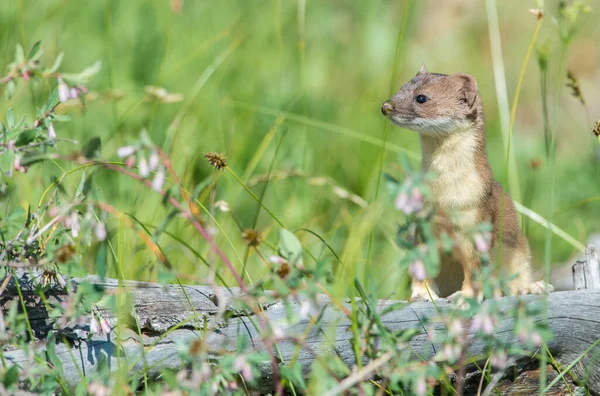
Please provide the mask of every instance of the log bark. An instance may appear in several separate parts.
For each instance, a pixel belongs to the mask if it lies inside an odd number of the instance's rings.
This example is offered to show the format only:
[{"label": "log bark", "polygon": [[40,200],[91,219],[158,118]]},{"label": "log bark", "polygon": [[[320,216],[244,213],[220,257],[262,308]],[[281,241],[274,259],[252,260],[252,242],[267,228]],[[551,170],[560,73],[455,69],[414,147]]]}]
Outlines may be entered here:
[{"label": "log bark", "polygon": [[[203,337],[202,327],[218,328],[219,332],[210,332],[203,338],[208,344],[235,350],[237,336],[242,332],[249,334],[254,348],[265,351],[265,347],[248,316],[238,312],[226,322],[218,319],[214,288],[205,286],[184,286],[187,297],[179,286],[165,286],[141,282],[125,282],[131,296],[141,331],[141,338],[134,325],[121,331],[120,356],[126,358],[129,364],[136,362],[131,373],[141,373],[144,367],[152,367],[150,374],[156,374],[164,368],[182,369],[176,343],[189,341]],[[547,322],[554,335],[548,346],[554,358],[565,367],[583,355],[573,368],[573,372],[588,384],[592,394],[600,394],[600,346],[592,346],[600,337],[600,288],[552,293],[547,298]],[[62,363],[68,385],[73,388],[85,377],[97,369],[99,360],[105,358],[113,370],[117,369],[116,316],[109,310],[100,308],[101,313],[111,325],[112,331],[106,335],[93,335],[88,339],[89,325],[71,326],[61,334],[68,334],[76,341],[71,344],[57,343],[56,352]],[[349,319],[323,295],[320,307],[311,307],[311,315],[323,314],[321,326],[312,328],[306,339],[306,347],[299,350],[298,361],[308,371],[316,355],[335,353],[349,365],[353,366],[355,359],[351,344],[352,336]],[[416,328],[422,328],[423,319],[439,316],[432,303],[417,302],[383,315],[383,322],[391,331]],[[21,283],[31,325],[42,340],[53,325],[46,309],[25,277]],[[424,358],[430,358],[441,346],[433,344],[426,333],[413,337],[409,347]],[[498,324],[495,336],[513,345],[519,342],[513,334],[514,322],[511,317],[503,317]],[[265,314],[272,323],[278,323],[286,317],[286,307],[280,302],[265,308]],[[545,304],[545,297],[524,296],[519,298],[509,297],[500,299],[501,304],[508,308],[520,301],[533,305]],[[85,279],[94,283],[109,293],[117,293],[118,281],[91,276]],[[16,349],[3,352],[8,364],[27,365],[27,357],[23,351]],[[471,335],[469,354],[473,356],[487,354],[489,346]],[[297,345],[281,340],[279,347],[284,361],[288,363],[297,352]],[[16,297],[13,279],[0,298],[0,303],[4,311]],[[266,368],[257,387],[261,390],[273,389],[272,375]],[[61,301],[65,293],[55,288],[46,296],[50,302]],[[299,333],[305,331],[310,318],[287,331]],[[323,328],[335,328],[335,341],[325,337]],[[441,300],[436,303],[443,313],[451,308],[447,302]],[[380,301],[379,308],[382,309],[398,301]],[[228,289],[219,289],[219,295],[231,295]],[[201,325],[194,326],[194,320],[199,317]],[[541,315],[535,321],[545,320]],[[441,323],[436,329],[443,330]],[[301,309],[292,305],[291,309]]]}]

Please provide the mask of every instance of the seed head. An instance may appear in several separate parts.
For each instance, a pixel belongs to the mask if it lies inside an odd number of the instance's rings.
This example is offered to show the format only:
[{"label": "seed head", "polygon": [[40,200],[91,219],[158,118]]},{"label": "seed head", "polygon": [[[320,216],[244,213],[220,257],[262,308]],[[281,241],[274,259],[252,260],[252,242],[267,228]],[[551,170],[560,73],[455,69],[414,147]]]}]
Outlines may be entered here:
[{"label": "seed head", "polygon": [[571,71],[567,71],[567,84],[565,85],[571,89],[571,93],[573,97],[577,98],[583,105],[585,105],[585,101],[583,97],[579,83],[576,77]]},{"label": "seed head", "polygon": [[262,242],[262,238],[260,234],[257,230],[253,229],[247,229],[242,232],[242,237],[245,242],[250,246],[254,247],[258,247],[261,243]]},{"label": "seed head", "polygon": [[285,280],[288,276],[291,270],[290,266],[287,262],[284,262],[277,268],[276,273],[281,279]]},{"label": "seed head", "polygon": [[597,120],[592,130],[593,133],[599,140],[600,143],[600,119],[598,120]]},{"label": "seed head", "polygon": [[535,158],[530,161],[529,166],[531,170],[536,170],[540,168],[541,166],[541,161],[539,158]]},{"label": "seed head", "polygon": [[58,262],[58,263],[63,264],[69,261],[71,258],[75,253],[75,247],[72,245],[64,245],[58,249],[56,254],[55,256]]},{"label": "seed head", "polygon": [[537,19],[538,20],[539,20],[544,17],[544,13],[542,9],[530,9],[529,12],[534,15]]},{"label": "seed head", "polygon": [[226,160],[225,156],[223,154],[212,152],[208,153],[205,153],[204,157],[208,160],[209,164],[218,170],[222,170],[228,166]]}]

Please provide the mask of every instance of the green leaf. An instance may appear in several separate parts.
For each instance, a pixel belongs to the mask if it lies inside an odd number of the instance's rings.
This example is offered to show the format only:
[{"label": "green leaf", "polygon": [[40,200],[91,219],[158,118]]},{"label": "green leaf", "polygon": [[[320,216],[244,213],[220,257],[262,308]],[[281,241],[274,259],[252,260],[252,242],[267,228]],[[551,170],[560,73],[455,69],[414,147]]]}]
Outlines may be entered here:
[{"label": "green leaf", "polygon": [[26,119],[26,115],[23,115],[19,121],[15,124],[15,129],[19,128],[24,124]]},{"label": "green leaf", "polygon": [[15,58],[15,63],[23,63],[25,60],[24,51],[23,47],[19,44],[16,45]]},{"label": "green leaf", "polygon": [[3,384],[5,388],[9,388],[10,387],[17,382],[18,376],[18,367],[17,365],[13,365],[5,372],[3,380]]},{"label": "green leaf", "polygon": [[302,246],[300,242],[296,236],[291,232],[285,229],[281,229],[280,234],[280,239],[278,247],[281,254],[285,258],[292,264],[296,263],[296,262],[302,255],[303,251]]},{"label": "green leaf", "polygon": [[16,90],[16,83],[14,79],[11,79],[6,85],[5,96],[7,100],[9,100],[13,97]]},{"label": "green leaf", "polygon": [[82,177],[75,194],[75,199],[76,199],[82,194],[86,181],[86,173],[84,170],[82,173]]},{"label": "green leaf", "polygon": [[33,46],[30,51],[27,57],[28,61],[29,60],[35,59],[33,58],[37,56],[39,57],[38,53],[40,50],[41,45],[41,41],[37,41]]},{"label": "green leaf", "polygon": [[62,51],[57,57],[54,62],[54,63],[51,68],[46,70],[46,73],[54,73],[57,71],[61,64],[64,56],[64,54]]},{"label": "green leaf", "polygon": [[82,194],[85,196],[89,196],[88,195],[91,190],[93,183],[93,174],[91,174],[86,180],[82,190]]},{"label": "green leaf", "polygon": [[99,156],[101,151],[101,140],[100,138],[96,136],[89,139],[84,145],[82,149],[82,153],[86,159],[92,159]]},{"label": "green leaf", "polygon": [[32,153],[28,153],[23,156],[20,161],[21,166],[30,166],[36,163],[44,161],[53,157],[53,154],[47,153],[39,153],[36,152]]},{"label": "green leaf", "polygon": [[146,128],[144,128],[140,133],[140,139],[143,145],[150,147],[151,147],[154,145],[150,136]]},{"label": "green leaf", "polygon": [[305,390],[306,386],[302,372],[302,366],[299,364],[295,364],[291,367],[285,366],[280,367],[280,372],[281,376],[300,388]]},{"label": "green leaf", "polygon": [[170,188],[171,189],[166,190],[165,194],[162,198],[161,203],[165,208],[167,206],[170,198],[173,194],[173,190],[178,190],[178,186],[175,185]]},{"label": "green leaf", "polygon": [[55,88],[50,95],[44,105],[43,113],[48,112],[55,108],[58,104],[59,103],[58,94],[58,90],[59,89]]},{"label": "green leaf", "polygon": [[79,74],[64,74],[63,76],[64,80],[69,82],[72,84],[83,84],[87,83],[89,79],[95,75],[100,71],[103,63],[99,61],[91,66],[85,69]]},{"label": "green leaf", "polygon": [[273,288],[277,293],[280,297],[283,296],[287,296],[289,293],[289,289],[285,283],[278,277],[274,277],[272,278],[273,282]]},{"label": "green leaf", "polygon": [[15,144],[17,147],[24,146],[34,141],[38,134],[39,127],[34,129],[27,129],[20,133],[17,139]]},{"label": "green leaf", "polygon": [[7,125],[10,130],[14,129],[15,125],[15,121],[12,107],[8,109],[7,116]]},{"label": "green leaf", "polygon": [[47,338],[46,349],[46,353],[50,362],[53,366],[54,373],[63,376],[64,371],[62,363],[56,354],[55,346],[56,342],[55,338],[54,333],[50,332]]},{"label": "green leaf", "polygon": [[212,172],[213,173],[210,173],[208,177],[207,177],[199,183],[196,186],[193,191],[192,196],[192,200],[197,200],[200,195],[205,189],[211,185],[215,178],[216,173]]},{"label": "green leaf", "polygon": [[173,209],[173,210],[168,213],[168,214],[162,221],[158,226],[152,236],[152,238],[153,242],[157,243],[161,235],[166,228],[169,223],[179,214],[179,210]]},{"label": "green leaf", "polygon": [[71,116],[66,114],[59,114],[53,113],[52,115],[51,113],[51,118],[55,121],[62,122],[66,122],[71,120]]}]

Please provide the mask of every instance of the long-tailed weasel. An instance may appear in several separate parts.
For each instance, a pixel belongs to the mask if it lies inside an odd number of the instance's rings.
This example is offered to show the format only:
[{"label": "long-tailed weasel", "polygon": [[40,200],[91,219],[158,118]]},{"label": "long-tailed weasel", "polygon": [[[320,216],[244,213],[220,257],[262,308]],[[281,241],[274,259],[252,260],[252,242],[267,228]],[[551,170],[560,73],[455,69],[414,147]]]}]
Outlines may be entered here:
[{"label": "long-tailed weasel", "polygon": [[[466,231],[485,221],[493,226],[490,250],[490,261],[495,262],[501,232],[501,245],[500,262],[496,267],[510,275],[518,274],[510,284],[510,294],[540,294],[547,290],[552,292],[552,286],[539,282],[533,282],[528,241],[521,231],[512,201],[493,177],[486,151],[484,116],[482,103],[474,76],[460,73],[448,75],[427,72],[423,64],[416,76],[402,87],[393,97],[382,104],[382,113],[395,125],[418,132],[420,136],[422,151],[422,170],[435,172],[439,177],[429,184],[434,196],[432,203],[440,213],[456,214],[445,219],[455,231]],[[430,299],[429,291],[434,299],[461,295],[473,295],[473,271],[481,266],[481,257],[471,241],[466,238],[458,239],[455,248],[458,254],[442,255],[440,272],[433,285],[430,281],[420,282],[413,279],[411,299]]]}]

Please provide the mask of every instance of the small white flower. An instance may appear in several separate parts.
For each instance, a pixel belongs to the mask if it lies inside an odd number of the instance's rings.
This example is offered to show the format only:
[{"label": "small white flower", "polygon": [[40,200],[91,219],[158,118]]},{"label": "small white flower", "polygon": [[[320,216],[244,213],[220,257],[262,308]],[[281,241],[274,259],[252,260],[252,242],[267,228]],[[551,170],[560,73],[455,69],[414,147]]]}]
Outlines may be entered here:
[{"label": "small white flower", "polygon": [[90,325],[90,333],[94,334],[98,334],[100,328],[99,325],[98,321],[94,314],[93,313],[91,318]]},{"label": "small white flower", "polygon": [[311,305],[309,301],[308,300],[304,300],[301,304],[299,314],[300,318],[304,320],[305,319],[307,319],[310,313]]},{"label": "small white flower", "polygon": [[144,178],[148,177],[150,173],[150,171],[148,163],[145,157],[144,156],[140,156],[138,164],[138,171],[140,175]]},{"label": "small white flower", "polygon": [[495,323],[495,318],[491,315],[485,312],[479,312],[474,318],[472,324],[472,330],[475,332],[480,331],[486,335],[490,335],[494,333]]},{"label": "small white flower", "polygon": [[55,140],[56,138],[56,133],[52,123],[51,122],[48,126],[48,138],[51,140]]},{"label": "small white flower", "polygon": [[506,352],[502,350],[498,350],[500,351],[494,351],[490,359],[490,362],[492,366],[499,369],[503,369],[506,365],[508,360],[508,357]]},{"label": "small white flower", "polygon": [[159,170],[156,174],[152,182],[152,187],[155,191],[160,192],[162,191],[162,188],[164,184],[165,178],[165,176],[164,169],[159,169]]},{"label": "small white flower", "polygon": [[70,99],[70,92],[69,88],[66,83],[61,79],[63,78],[59,78],[58,81],[59,81],[58,88],[58,93],[59,101],[64,103]]},{"label": "small white flower", "polygon": [[18,155],[15,156],[14,165],[14,169],[17,171],[21,170],[20,160],[21,160],[20,156]]},{"label": "small white flower", "polygon": [[415,394],[420,395],[426,395],[427,393],[427,384],[425,380],[425,378],[421,377],[416,380],[414,388]]},{"label": "small white flower", "polygon": [[98,222],[95,227],[95,234],[97,239],[101,241],[103,241],[106,239],[107,235],[106,227],[105,226],[103,222]]},{"label": "small white flower", "polygon": [[101,318],[99,323],[100,323],[101,334],[106,334],[110,333],[111,329],[111,328],[107,320],[103,318]]},{"label": "small white flower", "polygon": [[227,202],[223,200],[218,200],[220,201],[215,202],[214,207],[222,211],[223,212],[229,212],[230,210],[229,206]]},{"label": "small white flower", "polygon": [[422,260],[417,260],[410,264],[409,271],[411,275],[415,280],[420,281],[424,281],[427,277],[425,266]]},{"label": "small white flower", "polygon": [[480,253],[484,253],[488,252],[490,248],[491,234],[488,232],[484,233],[476,233],[473,237],[476,248]]},{"label": "small white flower", "polygon": [[233,366],[234,370],[240,372],[246,381],[252,381],[253,377],[252,369],[246,358],[243,356],[238,356],[234,362]]},{"label": "small white flower", "polygon": [[[418,187],[414,187],[410,190],[410,194],[408,191],[402,191],[395,200],[395,204],[396,208],[401,210],[406,215],[410,215],[417,212],[421,211],[423,208],[423,196],[421,192]],[[408,180],[405,184],[410,182]]]},{"label": "small white flower", "polygon": [[79,91],[75,88],[74,87],[70,89],[70,97],[74,99],[78,97],[79,95]]},{"label": "small white flower", "polygon": [[79,235],[80,227],[79,220],[78,216],[76,212],[72,212],[69,216],[65,218],[64,223],[65,227],[70,228],[73,237],[77,237]]},{"label": "small white flower", "polygon": [[531,333],[531,342],[535,345],[540,347],[543,341],[542,337],[540,333],[534,331],[534,332]]},{"label": "small white flower", "polygon": [[66,285],[66,280],[58,273],[55,274],[56,281],[60,287],[64,289]]},{"label": "small white flower", "polygon": [[150,156],[149,159],[149,167],[151,171],[155,171],[158,167],[160,163],[160,158],[158,154],[154,151],[153,151]]},{"label": "small white flower", "polygon": [[285,335],[283,330],[282,328],[278,326],[274,326],[272,330],[273,332],[273,334],[276,339],[280,339],[284,338]]},{"label": "small white flower", "polygon": [[274,264],[282,264],[288,261],[286,260],[282,257],[274,255],[273,255],[269,257],[269,261]]},{"label": "small white flower", "polygon": [[457,319],[453,319],[448,325],[448,330],[450,334],[454,337],[458,337],[462,335],[463,332],[463,328],[460,322],[461,321]]},{"label": "small white flower", "polygon": [[120,147],[117,151],[117,155],[122,158],[127,157],[135,153],[136,152],[136,148],[132,146],[122,146],[124,147]]}]

